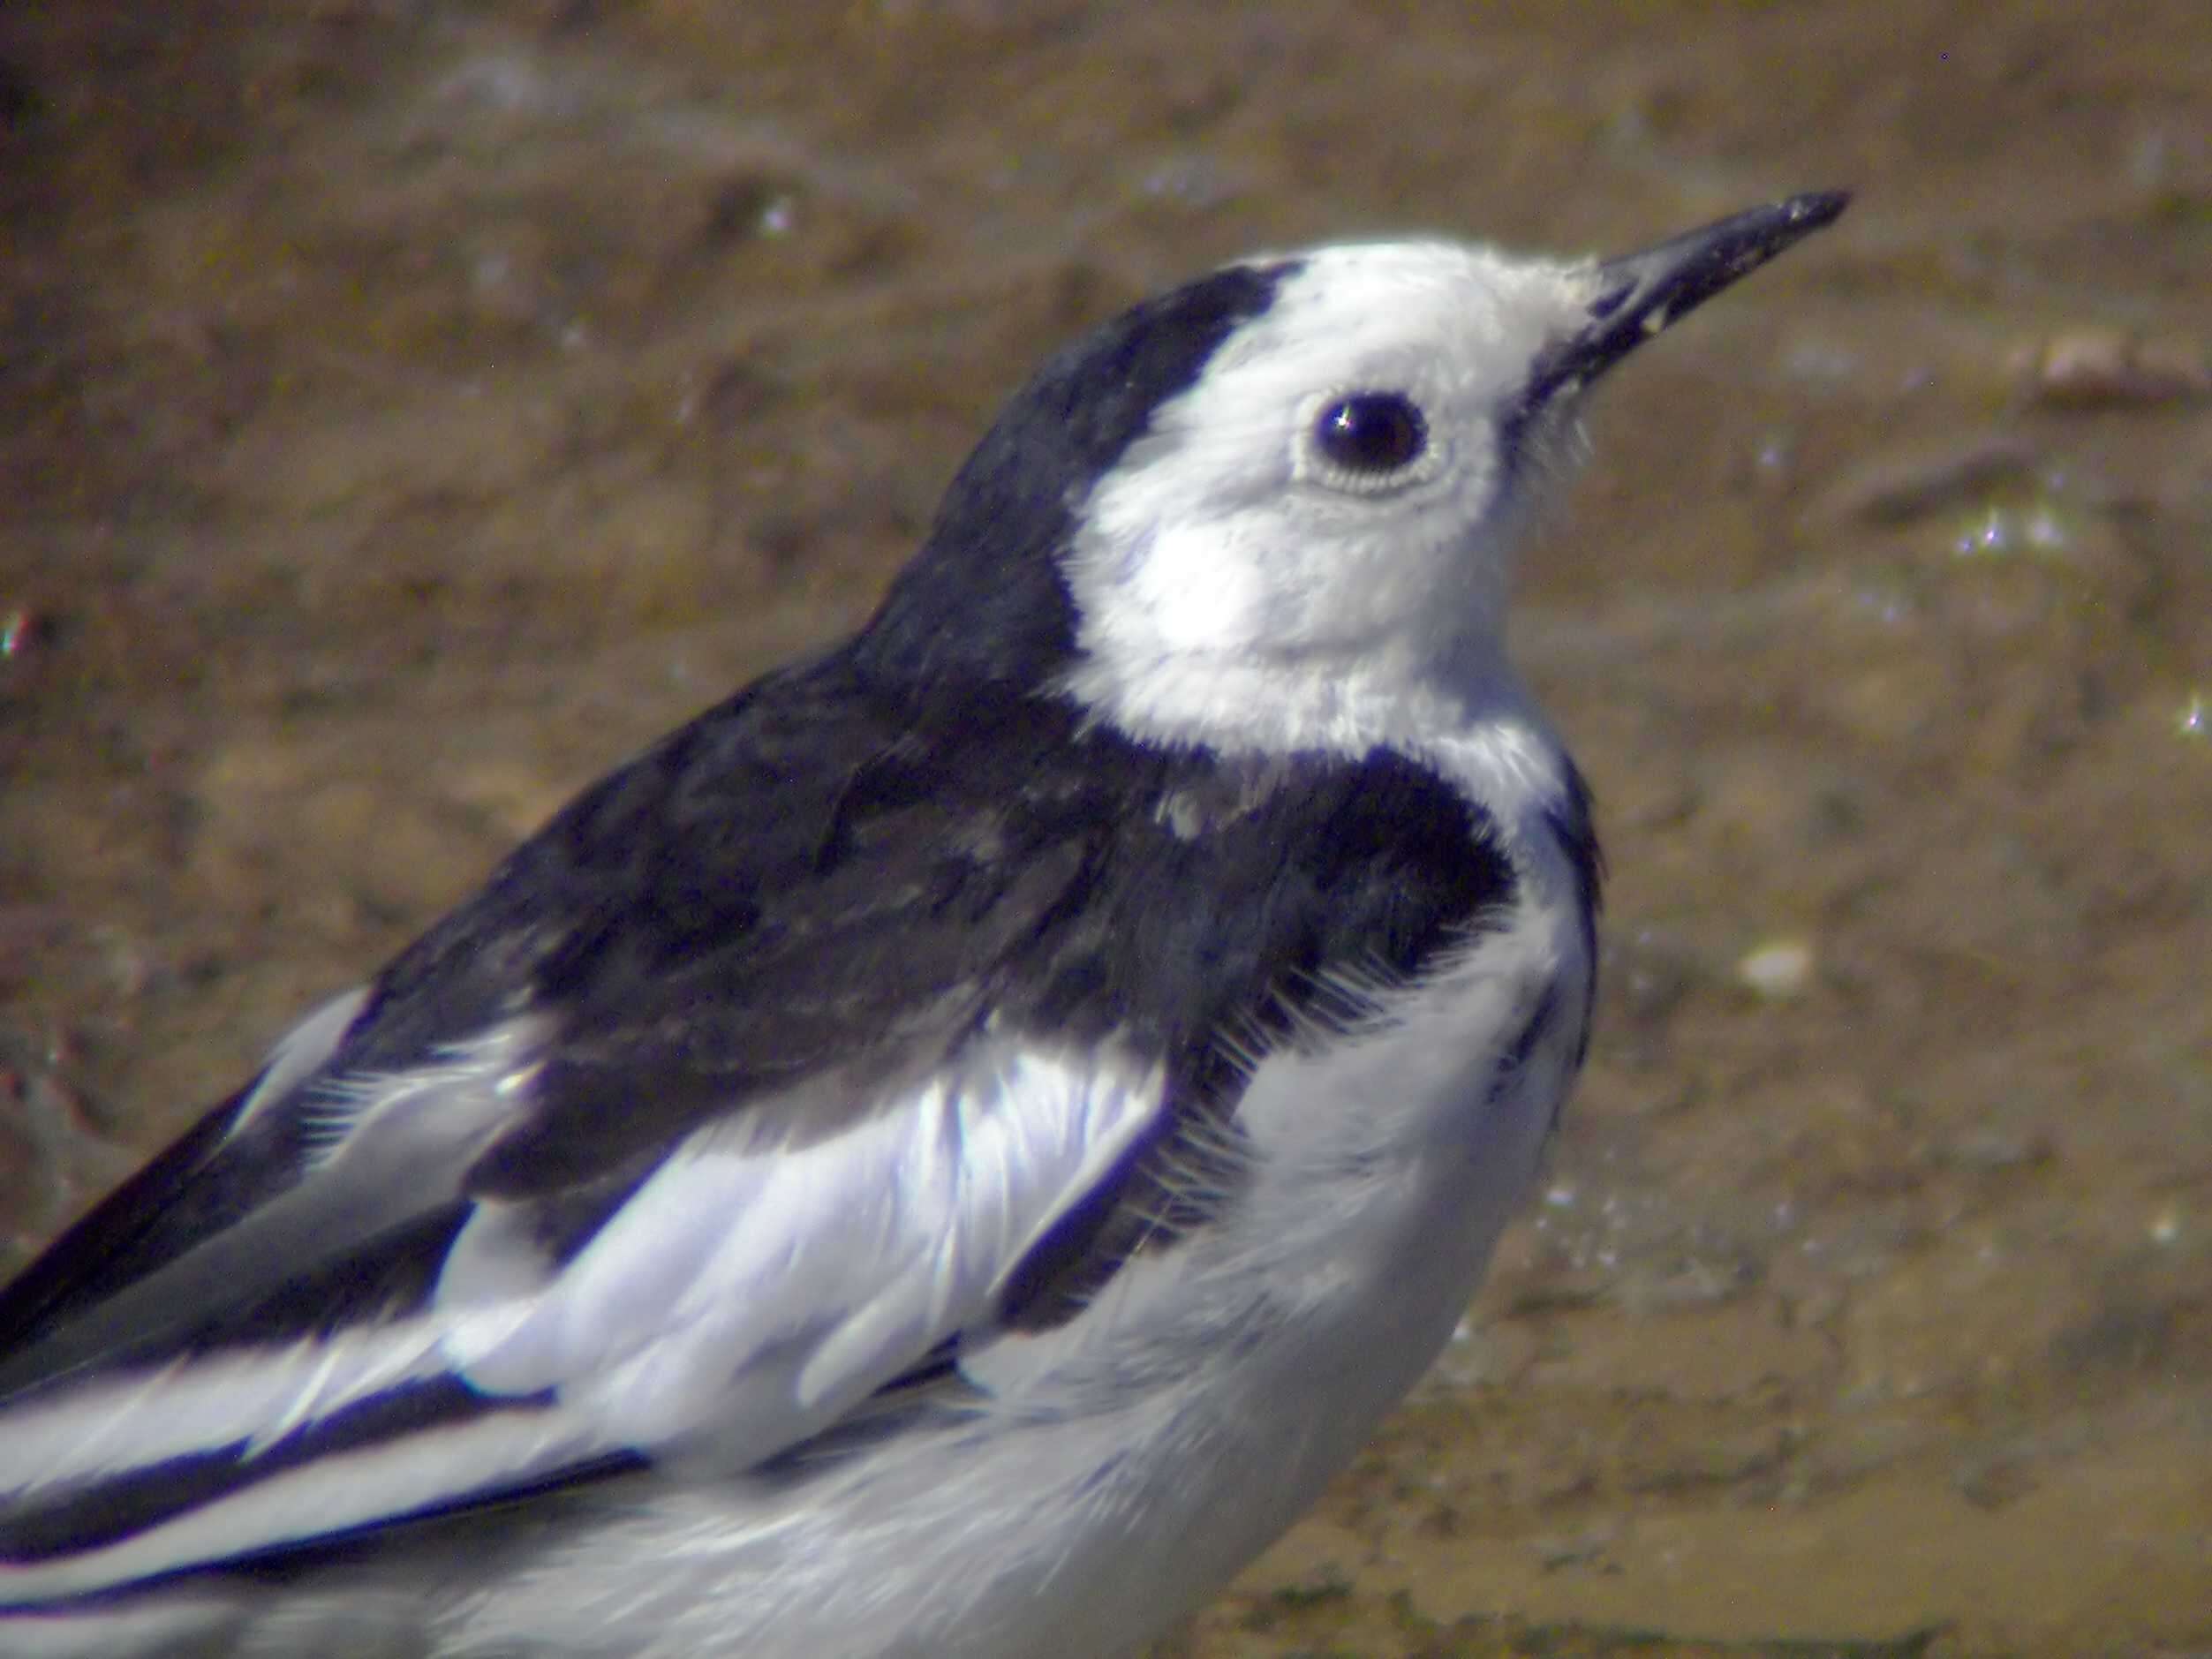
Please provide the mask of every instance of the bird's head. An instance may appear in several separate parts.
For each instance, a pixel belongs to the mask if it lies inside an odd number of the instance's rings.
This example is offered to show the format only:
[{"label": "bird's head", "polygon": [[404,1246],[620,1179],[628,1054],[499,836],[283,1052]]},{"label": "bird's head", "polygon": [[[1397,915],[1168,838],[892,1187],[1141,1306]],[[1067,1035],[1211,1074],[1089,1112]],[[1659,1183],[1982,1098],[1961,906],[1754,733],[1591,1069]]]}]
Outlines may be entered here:
[{"label": "bird's head", "polygon": [[1621,260],[1557,260],[1435,239],[1343,244],[1240,262],[1137,305],[1051,361],[1011,403],[950,489],[934,533],[871,629],[880,645],[905,647],[908,665],[986,674],[1068,695],[1130,735],[1226,748],[1364,747],[1409,736],[1446,705],[1510,685],[1501,641],[1506,586],[1516,534],[1574,447],[1575,415],[1586,388],[1638,344],[1842,211],[1846,197],[1823,193],[1756,208]]}]

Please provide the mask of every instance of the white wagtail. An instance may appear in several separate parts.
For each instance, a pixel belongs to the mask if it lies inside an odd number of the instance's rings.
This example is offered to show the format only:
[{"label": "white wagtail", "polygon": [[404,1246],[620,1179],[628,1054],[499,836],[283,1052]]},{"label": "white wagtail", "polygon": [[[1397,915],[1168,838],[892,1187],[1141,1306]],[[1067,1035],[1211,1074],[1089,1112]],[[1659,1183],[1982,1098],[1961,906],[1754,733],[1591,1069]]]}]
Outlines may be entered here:
[{"label": "white wagtail", "polygon": [[953,482],[926,542],[856,637],[759,681],[586,791],[370,983],[306,1017],[252,1079],[80,1222],[0,1295],[0,1651],[14,1655],[744,1655],[756,1659],[1119,1655],[1195,1607],[1299,1515],[1446,1342],[1550,1135],[1587,1041],[1600,867],[1583,783],[1503,653],[1508,552],[1532,499],[1570,453],[1582,389],[1650,336],[1843,210],[1840,193],[1761,207],[1627,259],[1563,263],[1431,240],[1337,245],[1233,265],[1136,306],[1049,362],[1008,407]]}]

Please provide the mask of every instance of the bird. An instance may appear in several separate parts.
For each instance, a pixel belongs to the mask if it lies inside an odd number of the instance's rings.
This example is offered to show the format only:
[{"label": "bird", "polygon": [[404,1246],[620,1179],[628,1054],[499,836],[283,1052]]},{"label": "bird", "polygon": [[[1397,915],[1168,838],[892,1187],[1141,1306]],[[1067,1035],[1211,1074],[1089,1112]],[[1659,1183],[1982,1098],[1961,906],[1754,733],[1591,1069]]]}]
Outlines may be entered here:
[{"label": "bird", "polygon": [[1602,871],[1589,790],[1505,646],[1514,548],[1579,461],[1586,390],[1642,343],[1845,210],[1845,192],[1774,200],[1620,259],[1534,257],[1442,238],[1341,242],[1234,262],[1141,301],[1053,355],[1007,403],[949,485],[923,543],[857,630],[742,688],[579,794],[372,978],[308,1013],[248,1078],[0,1290],[0,1650],[11,1655],[815,1659],[1100,1659],[1137,1649],[1199,1607],[1312,1504],[1450,1340],[1503,1226],[1541,1165],[1590,1037]]}]

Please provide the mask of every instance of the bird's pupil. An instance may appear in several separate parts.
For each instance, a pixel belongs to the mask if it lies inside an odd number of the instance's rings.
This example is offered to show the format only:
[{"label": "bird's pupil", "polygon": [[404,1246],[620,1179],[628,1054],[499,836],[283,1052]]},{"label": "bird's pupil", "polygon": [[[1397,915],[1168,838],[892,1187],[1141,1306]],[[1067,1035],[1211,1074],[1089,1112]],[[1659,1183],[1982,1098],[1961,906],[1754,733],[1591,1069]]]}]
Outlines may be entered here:
[{"label": "bird's pupil", "polygon": [[1387,472],[1405,466],[1419,456],[1425,443],[1425,423],[1417,407],[1409,399],[1394,393],[1367,393],[1348,396],[1328,406],[1320,416],[1315,436],[1323,453],[1337,464],[1363,472]]}]

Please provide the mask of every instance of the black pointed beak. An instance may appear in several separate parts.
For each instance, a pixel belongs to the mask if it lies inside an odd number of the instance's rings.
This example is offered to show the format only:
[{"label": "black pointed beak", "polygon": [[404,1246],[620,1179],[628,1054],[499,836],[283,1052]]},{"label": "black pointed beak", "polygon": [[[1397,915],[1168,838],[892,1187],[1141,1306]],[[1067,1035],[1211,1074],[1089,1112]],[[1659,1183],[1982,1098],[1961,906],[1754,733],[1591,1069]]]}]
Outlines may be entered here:
[{"label": "black pointed beak", "polygon": [[1666,241],[1645,251],[1602,262],[1596,268],[1602,285],[1585,327],[1546,351],[1530,388],[1532,404],[1540,405],[1596,378],[1649,338],[1808,235],[1837,220],[1851,200],[1848,192],[1805,193],[1744,212]]}]

